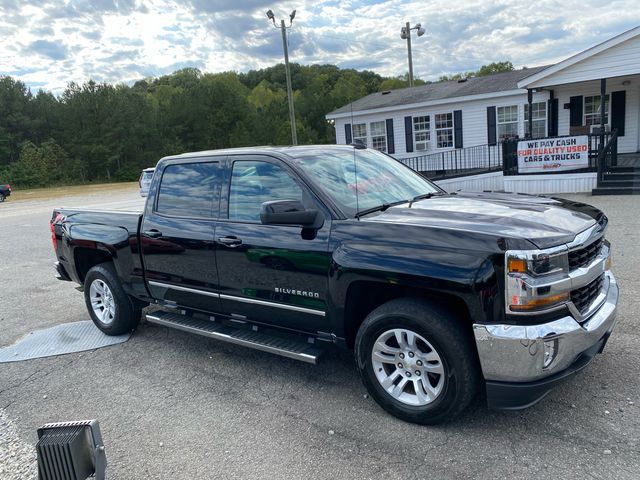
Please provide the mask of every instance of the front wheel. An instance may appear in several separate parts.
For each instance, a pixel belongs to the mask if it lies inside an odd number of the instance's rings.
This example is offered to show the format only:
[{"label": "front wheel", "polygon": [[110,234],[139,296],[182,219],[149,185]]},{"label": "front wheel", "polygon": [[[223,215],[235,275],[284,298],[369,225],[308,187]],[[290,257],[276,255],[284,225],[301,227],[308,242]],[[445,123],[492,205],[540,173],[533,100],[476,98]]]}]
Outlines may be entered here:
[{"label": "front wheel", "polygon": [[422,300],[406,298],[393,300],[382,305],[369,314],[360,328],[356,340],[356,361],[362,380],[370,394],[380,406],[393,415],[408,422],[423,424],[435,424],[452,419],[459,414],[471,403],[478,391],[480,379],[477,356],[470,333],[449,313],[437,306]]},{"label": "front wheel", "polygon": [[4,202],[5,198],[5,195],[1,193],[0,194],[0,203]]},{"label": "front wheel", "polygon": [[122,287],[112,264],[104,263],[95,266],[90,269],[85,278],[84,286],[85,302],[90,315],[95,325],[107,335],[119,335],[134,330],[139,323],[141,311],[136,309]]}]

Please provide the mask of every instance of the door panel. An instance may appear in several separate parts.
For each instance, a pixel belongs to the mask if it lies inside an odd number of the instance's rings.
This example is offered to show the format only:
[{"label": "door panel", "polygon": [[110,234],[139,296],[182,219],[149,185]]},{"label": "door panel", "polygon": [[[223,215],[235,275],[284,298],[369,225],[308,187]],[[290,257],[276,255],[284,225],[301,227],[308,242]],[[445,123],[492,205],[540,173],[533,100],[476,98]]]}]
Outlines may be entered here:
[{"label": "door panel", "polygon": [[143,219],[141,231],[141,240],[147,280],[152,297],[173,302],[181,306],[219,312],[218,281],[215,254],[215,222],[221,182],[221,169],[219,163],[210,160],[166,165],[162,174],[162,178],[152,210],[148,208]]},{"label": "door panel", "polygon": [[218,221],[215,234],[217,245],[216,258],[220,280],[221,303],[224,313],[243,316],[252,320],[300,330],[315,331],[326,331],[327,326],[326,311],[328,271],[331,257],[328,251],[330,224],[328,217],[321,229],[311,233],[299,226],[262,225],[258,222],[261,202],[276,200],[301,200],[307,208],[318,208],[307,191],[284,166],[272,159],[256,160],[235,160],[230,181],[228,219]]}]

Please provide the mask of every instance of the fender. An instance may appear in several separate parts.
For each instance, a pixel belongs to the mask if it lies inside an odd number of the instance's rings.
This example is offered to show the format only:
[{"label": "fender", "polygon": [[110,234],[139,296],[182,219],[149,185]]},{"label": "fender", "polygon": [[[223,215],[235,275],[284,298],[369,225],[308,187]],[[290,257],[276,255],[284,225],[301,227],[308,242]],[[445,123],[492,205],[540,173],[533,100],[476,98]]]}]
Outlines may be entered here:
[{"label": "fender", "polygon": [[424,291],[441,292],[458,297],[463,301],[474,321],[482,321],[494,317],[498,288],[494,262],[503,258],[502,243],[495,237],[488,235],[483,236],[444,229],[425,229],[418,226],[407,226],[383,225],[372,222],[359,222],[357,236],[353,231],[355,222],[341,222],[332,232],[332,240],[337,240],[333,247],[332,264],[329,273],[329,286],[331,315],[334,331],[344,333],[345,309],[349,288],[354,282],[367,281],[394,286],[402,286]]}]

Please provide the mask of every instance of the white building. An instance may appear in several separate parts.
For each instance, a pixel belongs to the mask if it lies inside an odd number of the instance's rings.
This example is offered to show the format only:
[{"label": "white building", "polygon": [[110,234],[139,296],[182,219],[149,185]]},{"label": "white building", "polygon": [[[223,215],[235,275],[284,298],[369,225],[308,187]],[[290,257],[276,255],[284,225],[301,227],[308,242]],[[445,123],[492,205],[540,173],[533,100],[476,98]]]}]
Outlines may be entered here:
[{"label": "white building", "polygon": [[371,147],[382,150],[400,159],[482,145],[494,145],[502,139],[516,135],[527,137],[529,104],[533,113],[532,137],[585,134],[599,128],[601,121],[600,114],[601,92],[605,98],[605,130],[618,132],[618,153],[640,152],[640,26],[553,65],[524,69],[482,77],[437,83],[371,94],[329,113],[326,118],[335,121],[337,143],[346,144],[358,139]]}]

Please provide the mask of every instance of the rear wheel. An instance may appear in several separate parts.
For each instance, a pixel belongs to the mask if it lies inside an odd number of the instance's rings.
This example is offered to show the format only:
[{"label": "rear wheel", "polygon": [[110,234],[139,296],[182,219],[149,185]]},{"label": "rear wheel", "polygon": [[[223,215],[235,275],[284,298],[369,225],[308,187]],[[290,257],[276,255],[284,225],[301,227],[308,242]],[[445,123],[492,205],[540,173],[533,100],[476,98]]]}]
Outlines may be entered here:
[{"label": "rear wheel", "polygon": [[94,266],[90,269],[85,278],[84,287],[85,301],[87,308],[94,323],[100,330],[109,335],[119,335],[134,330],[139,323],[141,311],[135,308],[131,300],[123,290],[113,266],[111,263],[105,263]]},{"label": "rear wheel", "polygon": [[0,194],[0,203],[4,202],[5,198],[5,195],[1,193]]},{"label": "rear wheel", "polygon": [[480,380],[477,356],[470,333],[450,314],[437,306],[419,299],[396,299],[382,305],[369,314],[360,328],[356,340],[356,362],[364,383],[371,396],[386,410],[393,415],[406,421],[422,424],[435,424],[454,418],[468,406],[477,394]]}]

